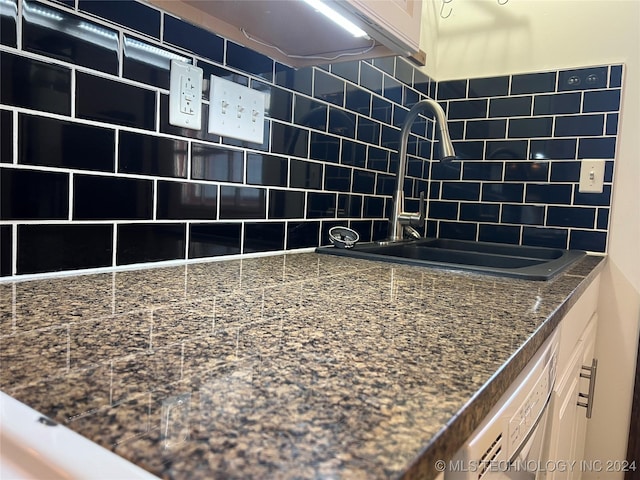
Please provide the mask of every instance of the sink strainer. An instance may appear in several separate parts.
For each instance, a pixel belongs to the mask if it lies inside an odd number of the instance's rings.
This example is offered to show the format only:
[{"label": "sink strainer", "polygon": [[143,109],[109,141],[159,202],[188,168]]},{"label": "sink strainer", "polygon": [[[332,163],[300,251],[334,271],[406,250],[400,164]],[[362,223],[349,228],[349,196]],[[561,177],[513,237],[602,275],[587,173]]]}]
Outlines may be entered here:
[{"label": "sink strainer", "polygon": [[329,238],[333,245],[339,248],[351,248],[358,242],[359,238],[359,234],[355,231],[346,227],[338,226],[334,226],[329,231]]}]

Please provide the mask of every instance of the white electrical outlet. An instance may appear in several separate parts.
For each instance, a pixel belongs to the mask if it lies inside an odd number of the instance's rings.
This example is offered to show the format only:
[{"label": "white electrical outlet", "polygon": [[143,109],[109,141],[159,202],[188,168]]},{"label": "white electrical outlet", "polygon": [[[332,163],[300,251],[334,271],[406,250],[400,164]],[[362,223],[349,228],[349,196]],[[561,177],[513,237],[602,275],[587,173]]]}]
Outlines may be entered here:
[{"label": "white electrical outlet", "polygon": [[169,123],[172,125],[191,129],[200,130],[202,123],[201,117],[202,103],[202,95],[203,69],[180,61],[171,60],[170,85],[169,108]]},{"label": "white electrical outlet", "polygon": [[581,161],[580,177],[579,184],[579,193],[602,193],[603,189],[605,162],[604,160],[594,159],[586,159]]},{"label": "white electrical outlet", "polygon": [[266,94],[215,76],[211,76],[208,132],[224,136],[257,143],[262,143],[264,134],[264,118],[266,99]]}]

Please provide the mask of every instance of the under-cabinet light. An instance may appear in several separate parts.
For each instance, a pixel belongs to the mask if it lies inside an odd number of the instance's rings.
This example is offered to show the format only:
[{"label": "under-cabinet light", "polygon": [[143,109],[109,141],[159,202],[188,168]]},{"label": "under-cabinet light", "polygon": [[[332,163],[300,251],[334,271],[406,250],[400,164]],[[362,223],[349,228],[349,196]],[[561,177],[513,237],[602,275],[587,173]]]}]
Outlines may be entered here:
[{"label": "under-cabinet light", "polygon": [[303,0],[308,4],[334,22],[349,32],[355,37],[368,37],[367,33],[352,22],[328,6],[320,0]]}]

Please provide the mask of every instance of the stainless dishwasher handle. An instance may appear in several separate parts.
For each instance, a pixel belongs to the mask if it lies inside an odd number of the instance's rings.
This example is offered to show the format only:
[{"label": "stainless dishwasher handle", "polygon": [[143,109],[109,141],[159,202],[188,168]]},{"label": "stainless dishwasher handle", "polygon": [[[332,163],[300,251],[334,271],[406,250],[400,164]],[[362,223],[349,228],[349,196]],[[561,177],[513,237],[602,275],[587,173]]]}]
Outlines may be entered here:
[{"label": "stainless dishwasher handle", "polygon": [[589,387],[588,394],[579,393],[578,396],[581,398],[586,399],[586,403],[578,401],[577,404],[578,406],[586,408],[586,417],[591,419],[592,415],[593,405],[595,386],[598,362],[598,360],[594,358],[592,362],[591,366],[587,366],[583,365],[580,369],[589,373],[580,372],[580,378],[585,378],[589,380]]}]

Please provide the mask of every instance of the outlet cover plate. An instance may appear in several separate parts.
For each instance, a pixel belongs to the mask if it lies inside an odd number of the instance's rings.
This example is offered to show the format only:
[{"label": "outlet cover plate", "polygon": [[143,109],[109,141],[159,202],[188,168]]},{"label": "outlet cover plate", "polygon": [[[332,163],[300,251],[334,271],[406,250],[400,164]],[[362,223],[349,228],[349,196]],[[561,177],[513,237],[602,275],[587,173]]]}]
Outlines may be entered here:
[{"label": "outlet cover plate", "polygon": [[202,97],[203,69],[180,61],[171,60],[170,83],[169,108],[169,123],[172,125],[196,130],[200,130],[202,125],[201,113],[202,107]]},{"label": "outlet cover plate", "polygon": [[210,98],[208,132],[220,135],[224,137],[229,137],[256,143],[263,143],[264,129],[264,120],[266,97],[264,93],[212,75],[210,82]]},{"label": "outlet cover plate", "polygon": [[579,193],[602,193],[604,180],[605,161],[598,159],[585,159],[581,161],[581,163],[579,186]]}]

